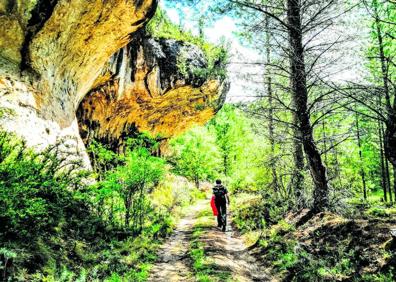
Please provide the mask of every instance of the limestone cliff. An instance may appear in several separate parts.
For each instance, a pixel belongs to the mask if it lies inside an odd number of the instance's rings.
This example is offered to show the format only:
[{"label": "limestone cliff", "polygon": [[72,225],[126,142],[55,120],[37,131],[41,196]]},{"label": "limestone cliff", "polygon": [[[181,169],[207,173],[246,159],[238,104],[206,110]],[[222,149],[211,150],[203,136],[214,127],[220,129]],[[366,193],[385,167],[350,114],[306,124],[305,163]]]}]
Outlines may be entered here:
[{"label": "limestone cliff", "polygon": [[194,124],[202,124],[209,120],[222,105],[229,85],[227,81],[223,78],[200,75],[200,71],[208,68],[208,64],[204,54],[199,48],[190,44],[170,39],[156,39],[139,35],[129,44],[113,55],[97,81],[97,87],[84,98],[78,111],[81,135],[86,142],[93,138],[115,145],[136,131],[144,131],[166,138],[170,137],[187,129]]},{"label": "limestone cliff", "polygon": [[6,130],[13,131],[26,139],[29,145],[47,145],[66,135],[75,138],[78,148],[83,149],[83,145],[79,137],[75,113],[81,100],[90,89],[101,70],[111,55],[130,41],[130,35],[141,27],[154,13],[157,4],[156,0],[24,0],[0,0],[0,67],[0,107],[8,115],[2,115],[1,127]]},{"label": "limestone cliff", "polygon": [[[136,32],[152,17],[157,6],[157,0],[0,0],[0,95],[0,129],[11,131],[26,139],[28,145],[41,148],[55,142],[64,136],[72,137],[73,146],[84,154],[88,163],[80,133],[76,113],[79,107],[81,130],[86,141],[89,135],[93,135],[97,138],[112,139],[123,138],[134,125],[140,130],[147,130],[169,136],[184,129],[194,121],[205,122],[222,102],[218,93],[225,88],[224,83],[217,79],[209,80],[196,77],[191,71],[197,67],[205,67],[205,59],[198,49],[190,45],[164,40],[157,41],[136,36]],[[187,53],[186,71],[178,71],[180,53]],[[172,126],[172,120],[178,121]]]}]

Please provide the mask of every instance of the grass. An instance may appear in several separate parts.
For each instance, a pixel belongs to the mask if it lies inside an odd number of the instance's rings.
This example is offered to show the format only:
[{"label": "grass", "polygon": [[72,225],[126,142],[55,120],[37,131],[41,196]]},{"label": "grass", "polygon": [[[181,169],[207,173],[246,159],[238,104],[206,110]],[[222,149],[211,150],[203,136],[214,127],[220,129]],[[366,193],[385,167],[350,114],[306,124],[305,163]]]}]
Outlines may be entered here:
[{"label": "grass", "polygon": [[377,190],[373,191],[369,191],[367,201],[364,201],[361,196],[357,196],[349,200],[348,203],[357,208],[360,212],[359,214],[363,213],[367,217],[387,217],[391,216],[396,215],[396,207],[391,203],[383,201],[383,190]]}]

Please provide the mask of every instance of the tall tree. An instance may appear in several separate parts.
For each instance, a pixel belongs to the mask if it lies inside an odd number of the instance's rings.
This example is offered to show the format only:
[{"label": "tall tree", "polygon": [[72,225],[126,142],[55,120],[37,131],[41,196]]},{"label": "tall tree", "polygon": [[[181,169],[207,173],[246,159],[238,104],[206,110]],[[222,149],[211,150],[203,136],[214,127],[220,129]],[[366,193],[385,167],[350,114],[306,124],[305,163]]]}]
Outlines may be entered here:
[{"label": "tall tree", "polygon": [[361,136],[359,122],[359,118],[358,113],[355,113],[355,117],[356,135],[357,140],[359,157],[360,163],[360,172],[362,180],[363,196],[365,201],[366,199],[367,201],[367,193],[366,178],[364,169],[363,164],[362,148],[361,141]]},{"label": "tall tree", "polygon": [[378,121],[378,127],[380,148],[382,183],[384,191],[384,201],[388,200],[387,194],[389,194],[389,200],[392,201],[392,195],[388,165],[388,161],[391,163],[393,172],[393,189],[396,196],[396,64],[393,55],[396,50],[396,45],[394,41],[396,37],[396,3],[393,1],[381,1],[373,0],[371,1],[362,1],[365,7],[372,20],[371,33],[371,44],[369,48],[369,58],[370,62],[369,69],[372,75],[373,81],[365,85],[353,85],[353,93],[345,91],[344,94],[363,105],[370,113],[365,115]]},{"label": "tall tree", "polygon": [[[339,2],[335,0],[328,1],[312,0],[264,1],[260,2],[245,0],[230,0],[232,8],[239,7],[254,11],[258,17],[270,17],[274,24],[272,31],[277,43],[277,48],[282,51],[282,56],[288,60],[288,68],[283,64],[277,64],[276,68],[290,79],[290,90],[293,106],[290,110],[294,111],[298,131],[296,136],[302,144],[315,187],[313,196],[314,200],[313,209],[317,211],[324,210],[328,205],[328,181],[325,167],[314,139],[313,126],[311,119],[313,104],[321,99],[309,102],[309,95],[323,78],[318,75],[317,66],[323,55],[335,45],[337,41],[324,44],[314,44],[319,35],[333,25],[334,21],[342,12],[334,13],[334,8]],[[301,167],[301,156],[299,152],[297,157]]]},{"label": "tall tree", "polygon": [[[345,2],[338,0],[267,0],[263,1],[247,0],[229,0],[227,1],[215,1],[219,11],[230,11],[237,14],[242,18],[246,19],[246,25],[250,27],[250,37],[254,38],[257,33],[262,34],[266,29],[266,18],[270,19],[271,27],[271,36],[273,43],[270,43],[272,50],[276,50],[276,62],[266,62],[274,69],[273,76],[283,78],[283,83],[277,84],[285,93],[290,93],[289,101],[272,96],[274,100],[295,115],[295,125],[291,120],[286,122],[292,126],[296,126],[295,143],[296,162],[301,173],[303,169],[302,155],[298,148],[297,141],[302,145],[314,185],[313,200],[313,210],[318,211],[325,210],[329,203],[329,187],[326,169],[314,138],[314,126],[326,116],[332,113],[331,109],[336,103],[328,100],[324,103],[324,97],[335,93],[333,91],[318,94],[318,90],[322,85],[328,73],[320,69],[326,54],[340,42],[339,38],[324,41],[322,34],[330,29],[346,10],[338,4]],[[323,111],[323,116],[316,120],[311,120],[314,111]],[[264,41],[261,47],[264,53],[267,45]],[[273,87],[274,82],[267,79],[266,84],[270,82]],[[289,83],[285,83],[285,78],[289,79]],[[298,187],[294,191],[301,191]]]},{"label": "tall tree", "polygon": [[303,30],[301,14],[302,4],[300,0],[287,0],[287,24],[290,52],[289,58],[290,60],[290,76],[292,87],[292,98],[296,107],[296,114],[298,121],[299,129],[301,134],[303,147],[308,160],[312,177],[315,185],[314,196],[314,209],[320,211],[328,206],[328,185],[325,167],[322,160],[313,138],[313,130],[310,119],[308,109],[308,100],[307,77],[305,61],[305,53],[303,43]]},{"label": "tall tree", "polygon": [[272,177],[272,185],[275,192],[278,192],[279,188],[278,179],[276,168],[275,149],[276,143],[275,145],[274,126],[274,110],[273,99],[272,76],[270,66],[272,62],[271,59],[271,45],[270,47],[271,42],[270,21],[269,16],[265,16],[265,21],[265,63],[267,67],[265,69],[265,81],[267,89],[268,103],[268,135],[271,147],[270,165]]}]

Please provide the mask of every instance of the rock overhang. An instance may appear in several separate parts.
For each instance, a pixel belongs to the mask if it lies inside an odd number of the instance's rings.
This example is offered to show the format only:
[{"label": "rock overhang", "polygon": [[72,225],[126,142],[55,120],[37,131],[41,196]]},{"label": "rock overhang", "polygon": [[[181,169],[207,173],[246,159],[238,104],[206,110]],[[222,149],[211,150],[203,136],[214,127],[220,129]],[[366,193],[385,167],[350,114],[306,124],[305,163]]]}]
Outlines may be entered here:
[{"label": "rock overhang", "polygon": [[83,134],[85,145],[87,140],[84,134],[84,123],[93,127],[87,130],[104,139],[127,138],[130,132],[136,130],[160,134],[168,137],[183,131],[193,124],[202,124],[213,116],[223,103],[229,84],[225,78],[199,76],[193,70],[208,68],[208,63],[201,49],[191,44],[171,39],[156,39],[141,35],[142,26],[152,17],[157,6],[157,0],[111,0],[107,1],[53,0],[48,10],[41,0],[22,1],[4,0],[0,3],[0,22],[7,23],[8,29],[0,31],[0,107],[16,114],[0,116],[0,128],[12,132],[27,140],[29,146],[42,148],[68,136],[75,140],[77,151],[86,151],[79,132]]},{"label": "rock overhang", "polygon": [[149,133],[154,137],[169,138],[182,132],[194,125],[206,123],[221,107],[225,100],[225,96],[229,89],[229,82],[226,77],[214,76],[204,76],[197,74],[197,70],[209,68],[205,54],[198,47],[186,42],[170,39],[154,39],[143,34],[112,56],[107,65],[102,71],[95,88],[83,99],[77,114],[80,125],[80,132],[86,144],[95,139],[115,147],[130,135],[134,135],[136,131]]}]

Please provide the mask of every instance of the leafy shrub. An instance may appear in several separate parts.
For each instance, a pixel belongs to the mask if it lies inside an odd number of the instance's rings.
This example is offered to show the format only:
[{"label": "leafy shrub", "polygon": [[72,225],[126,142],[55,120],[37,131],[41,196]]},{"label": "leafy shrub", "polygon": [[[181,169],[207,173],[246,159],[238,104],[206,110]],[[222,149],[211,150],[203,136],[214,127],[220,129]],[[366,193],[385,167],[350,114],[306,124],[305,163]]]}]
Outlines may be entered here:
[{"label": "leafy shrub", "polygon": [[71,238],[82,236],[88,239],[92,239],[97,230],[103,228],[101,221],[91,214],[92,206],[87,187],[84,180],[89,175],[81,169],[82,165],[81,158],[67,146],[66,140],[53,145],[38,153],[26,148],[25,143],[14,136],[4,132],[0,132],[0,241],[14,256],[9,258],[13,267],[7,270],[7,275],[11,275],[15,272],[24,273],[25,270],[31,272],[49,263],[55,258],[59,262],[63,260],[61,252],[54,252],[52,248],[58,248],[63,244],[53,238],[61,237],[66,231]]},{"label": "leafy shrub", "polygon": [[129,228],[132,219],[132,231],[136,233],[141,233],[145,221],[146,215],[150,207],[147,197],[148,189],[159,182],[164,173],[164,163],[160,158],[152,157],[146,148],[139,148],[128,152],[125,156],[125,164],[117,167],[113,170],[108,172],[105,177],[105,181],[100,184],[100,191],[106,191],[106,195],[113,197],[118,197],[122,200],[124,207],[121,211],[123,214],[125,227]]},{"label": "leafy shrub", "polygon": [[[0,240],[2,247],[0,251],[0,270],[5,278],[27,281],[83,281],[115,279],[120,276],[121,281],[144,281],[147,277],[150,263],[154,261],[160,238],[169,234],[174,226],[172,216],[162,208],[154,208],[150,199],[150,191],[160,179],[164,171],[164,164],[162,160],[151,156],[148,150],[136,146],[124,156],[114,155],[101,146],[95,145],[101,150],[100,161],[101,166],[111,170],[102,176],[110,177],[89,187],[86,180],[89,174],[81,170],[80,157],[70,150],[65,142],[61,142],[38,153],[26,148],[24,142],[6,133],[0,133]],[[133,226],[120,228],[120,224],[127,209],[118,209],[130,194],[133,201],[131,212]],[[112,222],[108,215],[113,212]]]},{"label": "leafy shrub", "polygon": [[243,232],[249,231],[260,230],[273,224],[277,223],[282,217],[285,214],[286,208],[279,203],[278,200],[272,198],[268,195],[253,194],[241,193],[233,195],[232,199],[233,203],[233,218],[235,223],[239,230]]},{"label": "leafy shrub", "polygon": [[81,216],[87,213],[83,211],[89,209],[87,204],[84,200],[84,192],[85,186],[81,180],[87,175],[81,169],[81,161],[70,153],[64,143],[59,143],[51,146],[42,152],[36,153],[26,148],[24,143],[5,133],[0,133],[0,237],[4,240],[11,238],[23,239],[27,237],[34,238],[37,234],[45,232],[53,233],[60,223],[70,220],[76,214],[76,209],[81,210]]}]

